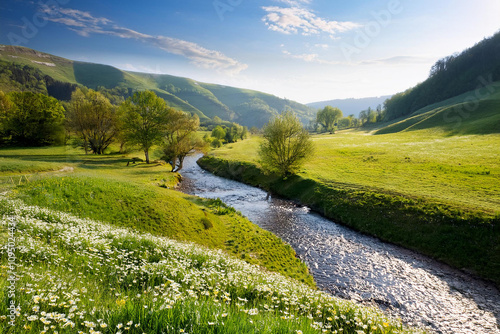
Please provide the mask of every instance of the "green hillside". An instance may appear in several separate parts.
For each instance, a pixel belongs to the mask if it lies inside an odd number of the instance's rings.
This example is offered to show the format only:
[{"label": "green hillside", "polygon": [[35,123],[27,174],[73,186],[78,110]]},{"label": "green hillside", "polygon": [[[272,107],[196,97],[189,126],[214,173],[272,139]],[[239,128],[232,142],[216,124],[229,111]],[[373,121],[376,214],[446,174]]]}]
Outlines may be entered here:
[{"label": "green hillside", "polygon": [[450,135],[477,134],[489,134],[500,133],[500,82],[496,82],[487,87],[482,88],[483,97],[481,100],[475,97],[479,95],[477,90],[471,91],[449,99],[427,106],[416,111],[407,118],[387,126],[375,132],[377,134],[384,134],[427,129],[439,129]]},{"label": "green hillside", "polygon": [[305,124],[314,118],[315,110],[299,103],[256,91],[198,82],[192,79],[166,75],[160,75],[123,71],[108,65],[74,61],[22,47],[0,45],[0,90],[7,91],[28,90],[51,95],[59,99],[68,99],[77,84],[94,89],[104,89],[113,90],[114,94],[120,94],[124,98],[130,96],[131,92],[139,90],[153,90],[166,101],[169,106],[198,115],[202,121],[217,116],[226,121],[233,121],[249,127],[262,127],[274,115],[286,109],[292,109]]},{"label": "green hillside", "polygon": [[457,55],[452,55],[439,60],[431,69],[428,79],[416,86],[394,96],[385,102],[387,120],[393,120],[403,116],[407,116],[427,106],[465,93],[474,90],[483,89],[487,87],[493,82],[500,81],[500,31],[497,34],[478,43],[474,46]]}]

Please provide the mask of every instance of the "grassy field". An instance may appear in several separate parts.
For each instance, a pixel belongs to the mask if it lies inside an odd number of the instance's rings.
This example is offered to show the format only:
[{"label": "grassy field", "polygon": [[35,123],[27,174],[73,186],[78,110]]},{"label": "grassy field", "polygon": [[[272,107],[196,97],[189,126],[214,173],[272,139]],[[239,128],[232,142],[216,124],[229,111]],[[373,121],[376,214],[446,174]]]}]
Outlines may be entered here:
[{"label": "grassy field", "polygon": [[[314,158],[306,163],[299,175],[326,184],[340,185],[352,189],[369,189],[428,199],[438,202],[482,212],[491,216],[500,215],[500,135],[445,137],[436,132],[424,131],[407,132],[388,135],[373,135],[359,131],[349,131],[331,135],[317,135],[313,137],[316,149]],[[230,145],[212,152],[216,157],[258,164],[257,152],[260,138],[255,137],[249,140]]]},{"label": "grassy field", "polygon": [[[0,290],[0,333],[283,333],[411,333],[420,331],[405,328],[397,321],[389,319],[378,311],[364,308],[317,291],[305,265],[296,257],[293,249],[271,233],[261,229],[218,200],[206,200],[186,195],[171,189],[178,181],[178,175],[169,172],[170,167],[160,162],[149,165],[142,163],[129,163],[136,155],[111,154],[103,156],[85,155],[71,147],[0,150],[0,167],[10,171],[0,186],[0,239],[3,246],[0,250],[1,271]],[[16,236],[15,271],[19,279],[15,284],[15,297],[9,296],[12,258],[7,241]],[[8,306],[13,299],[16,304],[14,326],[10,326]]]},{"label": "grassy field", "polygon": [[480,135],[450,136],[440,128],[430,130],[408,131],[383,135],[374,135],[370,132],[352,131],[340,132],[334,135],[315,135],[316,155],[307,162],[297,176],[282,180],[271,175],[264,175],[259,169],[257,150],[259,145],[259,137],[226,146],[215,151],[201,162],[202,166],[221,175],[264,187],[280,195],[298,200],[328,217],[364,232],[418,251],[448,263],[458,268],[467,269],[500,285],[500,159],[500,134]]},{"label": "grassy field", "polygon": [[27,203],[75,214],[81,217],[99,220],[144,232],[184,241],[190,241],[212,248],[222,249],[249,262],[286,275],[313,286],[314,282],[304,263],[297,259],[292,248],[270,233],[259,228],[229,208],[222,208],[219,204],[186,195],[171,189],[179,182],[178,174],[170,173],[170,166],[160,163],[146,164],[141,162],[129,163],[132,159],[140,156],[133,154],[127,156],[116,154],[100,156],[83,154],[77,149],[69,147],[55,147],[51,148],[13,149],[0,149],[0,169],[14,169],[9,166],[18,165],[17,174],[10,172],[0,176],[0,187],[11,192],[11,196],[23,199]]},{"label": "grassy field", "polygon": [[[17,266],[14,270],[20,279],[15,282],[15,295],[11,295],[11,283],[6,279],[0,280],[0,297],[4,302],[0,304],[0,333],[224,333],[372,333],[377,334],[418,332],[404,328],[396,321],[387,318],[379,312],[362,308],[350,302],[340,300],[278,274],[268,272],[219,251],[139,232],[134,229],[122,228],[34,206],[27,206],[20,201],[14,201],[2,196],[0,200],[0,241],[6,245],[12,229],[17,237],[15,259],[8,258],[8,247],[0,249],[2,265],[1,276],[7,277],[6,270],[14,260]],[[7,306],[12,301],[17,305],[10,311]]]}]

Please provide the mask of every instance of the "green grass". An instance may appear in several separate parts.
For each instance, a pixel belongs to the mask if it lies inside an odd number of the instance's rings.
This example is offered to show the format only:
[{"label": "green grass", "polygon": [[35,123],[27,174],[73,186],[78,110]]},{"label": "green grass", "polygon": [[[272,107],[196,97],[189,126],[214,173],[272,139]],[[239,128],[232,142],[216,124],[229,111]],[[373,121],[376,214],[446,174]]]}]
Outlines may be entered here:
[{"label": "green grass", "polygon": [[[37,173],[24,176],[20,174],[11,174],[3,176],[5,189],[11,188],[12,195],[22,199],[27,203],[76,214],[82,217],[108,222],[121,227],[133,228],[140,231],[184,241],[189,241],[212,248],[222,249],[246,261],[283,274],[314,286],[314,282],[305,264],[295,257],[295,253],[291,247],[272,234],[261,229],[234,211],[221,212],[210,202],[172,190],[179,180],[178,174],[170,173],[171,167],[163,163],[148,164],[140,162],[127,165],[133,157],[141,157],[134,153],[127,156],[116,154],[100,156],[82,154],[79,150],[66,147],[53,147],[51,148],[13,149],[0,150],[0,159],[15,161],[22,166],[32,164],[55,164],[58,168],[63,166],[72,168],[65,172],[45,173],[41,170]],[[27,173],[28,169],[18,168]]]},{"label": "green grass", "polygon": [[[299,176],[329,185],[343,186],[347,189],[364,189],[404,195],[411,197],[422,198],[475,211],[480,211],[492,217],[500,213],[500,147],[500,135],[443,136],[441,132],[425,131],[415,131],[388,135],[368,135],[363,132],[340,132],[335,135],[317,135],[313,137],[316,149],[315,156],[305,164]],[[216,157],[232,160],[258,164],[257,152],[260,138],[254,137],[248,140],[226,146],[213,152]]]},{"label": "green grass", "polygon": [[[403,327],[400,322],[389,319],[378,311],[360,307],[351,302],[340,300],[277,274],[268,272],[223,253],[188,243],[183,243],[89,220],[84,220],[68,214],[26,205],[19,201],[12,201],[2,197],[0,201],[0,239],[3,245],[9,236],[8,222],[16,222],[14,234],[23,236],[16,241],[16,272],[20,278],[16,283],[15,297],[8,295],[8,280],[0,279],[0,333],[124,333],[335,333],[339,332],[351,334],[367,333],[380,334],[420,332]],[[7,248],[0,250],[1,276],[6,278],[9,265]],[[7,307],[14,300],[17,308],[13,327]]]},{"label": "green grass", "polygon": [[14,174],[19,173],[31,173],[38,172],[51,171],[59,169],[61,165],[56,163],[44,162],[21,161],[16,159],[10,159],[0,158],[0,173],[10,173]]},{"label": "green grass", "polygon": [[439,129],[433,129],[374,136],[365,132],[347,131],[332,135],[317,135],[313,137],[316,147],[316,155],[307,162],[297,176],[282,180],[275,176],[263,174],[259,168],[257,150],[261,139],[257,137],[212,151],[215,158],[206,158],[201,161],[202,166],[220,175],[267,188],[282,196],[297,199],[328,217],[364,232],[424,253],[461,269],[465,268],[500,285],[500,199],[500,134],[483,135],[450,136]]},{"label": "green grass", "polygon": [[[38,52],[29,48],[19,47],[15,47],[15,49],[1,50],[0,56],[0,60],[3,60],[37,68],[45,74],[50,76],[54,79],[59,81],[73,83],[77,83],[73,69],[73,62],[69,60],[59,57]],[[42,63],[56,64],[58,66],[49,66]]]},{"label": "green grass", "polygon": [[387,134],[408,131],[431,129],[438,131],[442,131],[447,135],[490,134],[496,134],[500,133],[500,82],[497,82],[487,87],[482,87],[478,90],[465,93],[456,97],[428,106],[418,110],[408,117],[377,130],[375,134]]}]

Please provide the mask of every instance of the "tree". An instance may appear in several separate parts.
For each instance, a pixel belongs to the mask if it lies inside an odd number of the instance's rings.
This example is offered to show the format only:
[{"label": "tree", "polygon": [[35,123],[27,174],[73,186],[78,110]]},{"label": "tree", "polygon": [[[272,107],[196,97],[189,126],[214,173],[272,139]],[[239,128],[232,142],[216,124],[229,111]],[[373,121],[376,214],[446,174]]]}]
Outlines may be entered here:
[{"label": "tree", "polygon": [[335,108],[330,106],[326,106],[326,107],[318,112],[317,115],[316,119],[317,123],[321,124],[326,130],[327,131],[333,132],[334,130],[335,123],[336,123],[338,119],[342,118],[343,115],[341,110],[339,108]]},{"label": "tree", "polygon": [[211,136],[219,140],[224,139],[226,135],[226,131],[220,126],[216,126],[212,131]]},{"label": "tree", "polygon": [[212,130],[211,137],[214,139],[211,141],[211,145],[216,148],[218,148],[222,146],[225,138],[226,136],[226,130],[221,126],[217,126]]},{"label": "tree", "polygon": [[376,123],[377,121],[377,112],[369,107],[368,110],[368,123]]},{"label": "tree", "polygon": [[169,162],[172,167],[172,172],[176,172],[182,169],[184,159],[191,151],[204,148],[207,144],[195,133],[199,128],[200,122],[198,116],[191,116],[188,114],[181,111],[174,110],[170,110],[168,122],[166,128],[166,134],[163,149],[163,159]]},{"label": "tree", "polygon": [[152,91],[141,91],[128,98],[122,105],[124,115],[123,124],[123,128],[126,138],[130,143],[139,145],[145,154],[146,163],[150,163],[149,151],[153,145],[161,143],[165,134],[170,110],[167,106],[164,100],[159,97]]},{"label": "tree", "polygon": [[304,161],[312,156],[314,148],[310,135],[303,127],[298,118],[290,111],[285,111],[279,115],[273,118],[263,128],[263,136],[264,140],[260,146],[259,155],[263,167],[269,171],[277,173],[283,177],[296,173]]},{"label": "tree", "polygon": [[226,129],[226,138],[225,138],[228,143],[236,143],[239,139],[243,140],[246,136],[248,131],[246,128],[242,126],[237,123],[232,123],[230,128]]},{"label": "tree", "polygon": [[120,130],[120,121],[117,110],[113,107],[108,99],[100,93],[93,90],[89,90],[85,93],[78,88],[72,95],[67,115],[69,128],[74,131],[81,137],[86,154],[90,148],[94,154],[103,154],[105,149],[114,141]]},{"label": "tree", "polygon": [[364,110],[360,112],[359,117],[361,124],[361,126],[368,122],[369,118],[369,110]]},{"label": "tree", "polygon": [[11,109],[6,121],[6,131],[12,137],[12,141],[23,146],[39,146],[59,144],[64,143],[64,126],[63,124],[65,119],[64,110],[60,103],[55,98],[47,96],[43,94],[37,94],[29,92],[14,92],[9,94],[10,99],[15,107]]},{"label": "tree", "polygon": [[351,127],[352,125],[352,119],[348,117],[344,118],[341,118],[338,122],[338,128],[341,129],[347,129]]},{"label": "tree", "polygon": [[0,143],[2,142],[5,135],[6,135],[8,125],[7,123],[9,113],[10,115],[11,110],[13,107],[13,105],[8,95],[7,95],[2,91],[0,91]]}]

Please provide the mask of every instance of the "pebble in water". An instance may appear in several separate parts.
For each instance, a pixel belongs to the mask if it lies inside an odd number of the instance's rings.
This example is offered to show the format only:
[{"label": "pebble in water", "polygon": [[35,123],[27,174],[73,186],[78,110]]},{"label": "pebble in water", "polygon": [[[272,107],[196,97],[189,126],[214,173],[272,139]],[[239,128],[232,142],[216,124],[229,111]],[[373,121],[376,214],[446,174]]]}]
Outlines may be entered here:
[{"label": "pebble in water", "polygon": [[383,311],[400,318],[407,324],[414,324],[428,329],[433,332],[447,334],[500,334],[500,292],[491,284],[474,278],[469,275],[406,249],[382,242],[375,238],[360,234],[310,212],[308,208],[298,206],[289,201],[272,198],[259,189],[204,173],[195,163],[199,156],[186,158],[181,191],[207,198],[218,198],[241,212],[257,225],[276,234],[294,248],[301,259],[307,263],[316,281],[319,288],[341,298],[350,299],[366,305],[379,307]]}]

